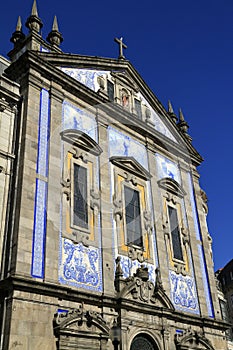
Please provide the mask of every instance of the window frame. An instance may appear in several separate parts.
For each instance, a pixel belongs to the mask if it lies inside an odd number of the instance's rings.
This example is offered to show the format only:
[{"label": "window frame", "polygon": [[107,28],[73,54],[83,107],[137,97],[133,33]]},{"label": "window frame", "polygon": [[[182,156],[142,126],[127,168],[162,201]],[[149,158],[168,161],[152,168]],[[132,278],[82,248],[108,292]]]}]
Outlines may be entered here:
[{"label": "window frame", "polygon": [[[134,97],[134,106],[135,114],[139,120],[142,120],[142,106],[141,102],[138,98]],[[140,108],[140,113],[138,113],[138,108],[137,110],[136,105],[137,103]]]},{"label": "window frame", "polygon": [[[115,98],[115,85],[111,80],[107,79],[107,94],[110,101],[110,102],[114,102]],[[110,98],[109,89],[110,84],[112,85],[113,89],[113,97],[112,99]]]},{"label": "window frame", "polygon": [[[178,208],[179,204],[177,204],[167,203],[167,214],[169,229],[170,238],[171,242],[171,246],[172,256],[174,261],[178,261],[180,263],[184,263],[184,256],[182,240],[181,233],[181,227],[182,227],[181,223],[182,223],[180,215],[180,210],[178,210]],[[172,233],[171,222],[169,212],[169,207],[176,210],[177,218],[178,231],[180,248],[182,259],[175,257],[174,250],[174,242]]]},{"label": "window frame", "polygon": [[[129,246],[134,247],[138,249],[144,250],[143,228],[143,217],[142,219],[143,212],[141,196],[141,191],[136,187],[138,186],[132,186],[124,181],[123,180],[122,187],[122,192],[123,212],[123,216],[124,236],[124,241],[126,246]],[[136,191],[138,194],[139,202],[140,218],[140,222],[141,238],[142,244],[140,245],[135,244],[132,242],[128,242],[128,237],[126,217],[126,206],[125,189],[126,187],[132,190],[132,191]]]},{"label": "window frame", "polygon": [[[114,156],[109,159],[112,164],[113,183],[114,189],[112,196],[113,205],[114,227],[116,231],[117,244],[120,254],[128,256],[133,260],[137,259],[141,262],[146,261],[153,262],[154,254],[152,247],[152,235],[150,234],[152,231],[152,219],[147,216],[150,216],[149,197],[149,193],[148,182],[150,181],[151,177],[150,173],[139,163],[138,163],[134,157],[126,156]],[[143,246],[127,245],[126,227],[124,207],[124,185],[125,185],[139,192],[140,208],[140,221],[141,223]]]},{"label": "window frame", "polygon": [[[70,173],[71,184],[71,188],[70,209],[70,221],[69,219],[70,228],[88,233],[90,233],[91,214],[90,211],[90,185],[92,180],[91,179],[90,172],[91,162],[84,163],[78,159],[71,158],[70,163],[71,161],[70,167],[71,175]],[[87,205],[87,228],[77,225],[74,224],[74,174],[74,164],[75,164],[86,169],[87,171],[86,175],[87,177],[87,197],[86,201]]]}]

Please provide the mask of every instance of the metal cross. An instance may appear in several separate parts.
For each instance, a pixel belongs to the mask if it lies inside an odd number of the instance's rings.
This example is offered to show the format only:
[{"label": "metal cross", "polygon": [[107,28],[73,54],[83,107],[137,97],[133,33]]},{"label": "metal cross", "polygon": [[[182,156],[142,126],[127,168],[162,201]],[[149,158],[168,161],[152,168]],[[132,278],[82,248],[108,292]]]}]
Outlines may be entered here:
[{"label": "metal cross", "polygon": [[119,44],[119,57],[117,58],[122,59],[124,59],[125,58],[123,54],[123,48],[125,48],[126,50],[127,46],[123,43],[123,37],[119,38],[121,39],[116,38],[113,40]]}]

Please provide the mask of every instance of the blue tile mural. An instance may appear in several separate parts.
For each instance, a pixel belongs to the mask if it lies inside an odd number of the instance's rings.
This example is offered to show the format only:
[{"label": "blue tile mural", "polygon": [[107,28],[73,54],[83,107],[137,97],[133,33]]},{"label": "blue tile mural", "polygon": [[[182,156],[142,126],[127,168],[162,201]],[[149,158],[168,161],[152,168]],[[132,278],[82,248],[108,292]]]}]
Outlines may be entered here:
[{"label": "blue tile mural", "polygon": [[206,263],[204,256],[204,253],[202,243],[202,238],[201,233],[196,204],[194,193],[192,177],[190,172],[187,172],[188,181],[189,187],[189,192],[190,200],[192,211],[192,215],[194,222],[195,231],[197,242],[198,251],[200,264],[202,275],[203,284],[208,312],[209,317],[214,317],[214,313],[209,284]]},{"label": "blue tile mural", "polygon": [[158,178],[161,179],[167,177],[171,178],[175,180],[180,184],[181,182],[180,176],[180,172],[177,164],[173,162],[165,157],[159,154],[156,154],[156,158],[158,173]]},{"label": "blue tile mural", "polygon": [[87,134],[93,139],[97,142],[97,128],[96,123],[95,116],[89,112],[87,110],[76,107],[67,102],[63,102],[63,113],[62,128],[63,130],[70,129],[74,129],[82,131]]},{"label": "blue tile mural", "polygon": [[137,260],[132,260],[128,257],[127,256],[119,255],[121,259],[120,260],[120,265],[123,273],[123,277],[126,278],[133,276],[137,269],[143,265],[147,267],[148,269],[149,276],[149,280],[154,283],[155,283],[155,266],[152,264],[144,262],[142,264]]},{"label": "blue tile mural", "polygon": [[169,272],[169,276],[171,288],[171,300],[174,305],[175,309],[186,312],[190,312],[192,313],[199,314],[199,308],[198,301],[195,284],[194,278],[190,276],[183,276],[182,274],[178,274],[175,272],[170,270]]},{"label": "blue tile mural", "polygon": [[40,96],[40,109],[38,131],[38,143],[37,166],[37,176],[43,176],[44,180],[37,178],[36,181],[35,204],[34,213],[33,245],[32,248],[32,265],[31,274],[33,277],[42,278],[44,277],[44,250],[46,235],[46,222],[47,200],[47,196],[48,186],[46,177],[48,176],[48,147],[50,130],[49,113],[50,109],[49,102],[49,92],[42,88]]},{"label": "blue tile mural", "polygon": [[154,124],[154,128],[159,132],[170,139],[175,142],[177,142],[175,138],[167,127],[161,119],[166,117],[160,117],[143,96],[140,92],[138,98],[141,99],[150,111],[151,112],[151,116],[150,121]]},{"label": "blue tile mural", "polygon": [[[95,235],[97,235],[98,247],[90,246],[86,247],[81,242],[77,244],[71,240],[62,237],[63,219],[61,214],[60,231],[60,246],[59,269],[59,281],[60,283],[80,288],[97,292],[102,292],[102,258],[100,217],[100,213],[97,219],[98,221],[95,227]],[[62,126],[62,130],[71,129],[80,130],[88,135],[98,143],[97,125],[94,115],[84,109],[81,109],[65,101],[63,105]],[[94,180],[95,186],[99,187],[99,167],[98,158],[97,156],[95,165],[97,174]],[[67,157],[64,153],[64,143],[62,142],[62,148],[61,153],[63,157]],[[62,160],[61,164],[61,168],[65,167]],[[61,213],[63,212],[62,203],[61,204]]]},{"label": "blue tile mural", "polygon": [[61,255],[61,262],[59,274],[59,281],[63,284],[73,285],[74,286],[99,292],[102,292],[102,268],[101,249],[89,246],[85,247],[82,243],[74,244],[71,240],[62,238]]},{"label": "blue tile mural", "polygon": [[129,136],[117,130],[112,127],[108,127],[109,145],[109,157],[116,156],[127,156],[134,157],[144,168],[148,170],[148,160],[146,147],[140,143],[136,141]]},{"label": "blue tile mural", "polygon": [[106,76],[106,75],[111,72],[106,71],[102,71],[83,69],[72,68],[66,67],[67,68],[62,67],[61,70],[65,73],[94,91],[98,91],[100,87],[98,81],[98,76]]},{"label": "blue tile mural", "polygon": [[37,168],[37,174],[39,174],[45,177],[48,176],[48,149],[49,127],[49,94],[47,90],[42,89],[41,93],[40,110],[39,126],[38,131],[38,147]]},{"label": "blue tile mural", "polygon": [[43,181],[39,179],[36,179],[36,190],[35,199],[34,222],[33,240],[32,255],[32,266],[31,273],[33,277],[44,278],[44,250],[46,230],[46,210],[47,202],[46,204],[47,198],[47,182]]}]

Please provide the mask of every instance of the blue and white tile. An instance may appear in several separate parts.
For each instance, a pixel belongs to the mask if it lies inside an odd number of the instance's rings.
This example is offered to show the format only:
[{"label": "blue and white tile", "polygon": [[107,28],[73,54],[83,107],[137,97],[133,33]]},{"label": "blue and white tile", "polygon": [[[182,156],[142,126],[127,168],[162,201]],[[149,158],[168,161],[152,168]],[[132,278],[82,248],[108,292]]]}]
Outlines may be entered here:
[{"label": "blue and white tile", "polygon": [[101,251],[99,248],[88,246],[90,247],[86,247],[81,243],[75,244],[69,239],[62,238],[61,257],[62,260],[60,266],[59,277],[59,281],[63,284],[74,286],[85,289],[101,292],[102,290],[102,268]]},{"label": "blue and white tile", "polygon": [[177,142],[175,138],[167,127],[161,119],[165,117],[160,117],[156,111],[152,108],[148,102],[143,96],[140,92],[138,95],[139,99],[140,98],[150,111],[151,113],[151,122],[153,123],[156,130],[168,138],[175,142]]},{"label": "blue and white tile", "polygon": [[148,160],[146,147],[140,143],[136,141],[129,136],[111,127],[108,127],[109,145],[109,157],[116,156],[125,156],[134,157],[144,168],[148,170]]},{"label": "blue and white tile", "polygon": [[190,276],[183,276],[182,274],[178,274],[175,272],[170,270],[169,272],[169,276],[171,289],[171,300],[174,306],[177,310],[199,314],[199,307],[194,278]]},{"label": "blue and white tile", "polygon": [[61,70],[65,73],[73,78],[86,86],[92,90],[96,92],[98,91],[100,87],[98,81],[98,77],[101,76],[106,76],[111,72],[107,71],[101,71],[95,70],[81,69],[66,67],[61,67]]},{"label": "blue and white tile", "polygon": [[160,179],[165,178],[167,177],[176,180],[180,185],[181,181],[180,176],[180,172],[177,164],[173,162],[165,157],[157,153],[156,156],[156,160],[158,172],[158,178]]},{"label": "blue and white tile", "polygon": [[72,129],[79,130],[87,134],[88,135],[97,142],[97,128],[96,123],[95,116],[89,112],[87,110],[76,107],[67,102],[63,102],[63,131],[68,129]]},{"label": "blue and white tile", "polygon": [[149,276],[149,280],[154,283],[155,283],[155,266],[152,264],[144,262],[142,264],[137,260],[132,260],[128,257],[123,255],[119,255],[121,259],[120,260],[120,265],[123,273],[123,277],[126,278],[131,277],[136,273],[137,269],[141,267],[143,265],[147,267],[148,269]]},{"label": "blue and white tile", "polygon": [[47,189],[47,182],[43,181],[39,179],[36,179],[36,185],[35,204],[34,225],[33,236],[32,259],[32,266],[31,273],[33,277],[43,278],[44,274],[44,249],[46,229],[46,211]]},{"label": "blue and white tile", "polygon": [[38,129],[38,146],[37,167],[37,173],[45,177],[49,174],[47,174],[48,166],[48,151],[49,129],[49,93],[46,89],[42,89],[40,97],[40,113]]}]

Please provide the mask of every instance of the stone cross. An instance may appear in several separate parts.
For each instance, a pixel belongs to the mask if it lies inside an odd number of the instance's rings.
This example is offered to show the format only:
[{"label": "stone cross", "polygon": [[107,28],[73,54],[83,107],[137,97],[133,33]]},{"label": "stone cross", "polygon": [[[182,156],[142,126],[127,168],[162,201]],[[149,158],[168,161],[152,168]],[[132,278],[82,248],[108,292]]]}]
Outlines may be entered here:
[{"label": "stone cross", "polygon": [[122,59],[124,59],[125,58],[123,54],[123,48],[125,48],[126,50],[127,46],[123,43],[123,37],[119,38],[121,39],[116,38],[113,40],[119,44],[119,57],[117,58]]}]

